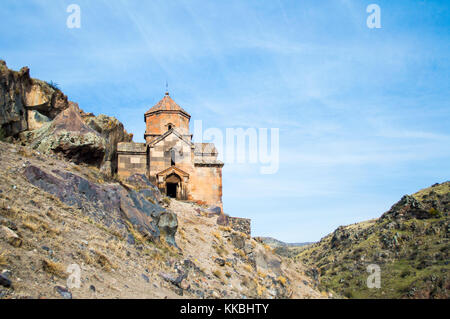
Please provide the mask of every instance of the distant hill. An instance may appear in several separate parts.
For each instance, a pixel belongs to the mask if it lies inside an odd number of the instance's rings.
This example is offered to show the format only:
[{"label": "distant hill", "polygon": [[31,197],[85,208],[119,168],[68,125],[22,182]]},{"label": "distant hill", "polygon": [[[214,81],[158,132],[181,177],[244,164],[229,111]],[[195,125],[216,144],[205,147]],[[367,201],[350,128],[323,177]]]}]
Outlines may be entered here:
[{"label": "distant hill", "polygon": [[[449,217],[450,203],[450,181],[440,184],[435,184],[412,195],[406,195],[378,219],[340,227],[317,243],[307,247],[298,254],[297,260],[311,267],[308,273],[315,277],[321,290],[352,298],[450,298],[450,247],[449,243],[450,231]],[[366,287],[369,274],[366,267],[371,264],[379,265],[381,272],[381,285],[379,289]]]},{"label": "distant hill", "polygon": [[272,237],[257,237],[259,241],[264,243],[270,246],[275,247],[299,247],[307,245],[312,244],[312,242],[296,243],[286,243],[282,241],[276,239]]},{"label": "distant hill", "polygon": [[281,256],[288,257],[294,257],[306,246],[312,244],[311,242],[299,243],[286,243],[271,237],[255,237],[256,240],[272,248],[275,253]]}]

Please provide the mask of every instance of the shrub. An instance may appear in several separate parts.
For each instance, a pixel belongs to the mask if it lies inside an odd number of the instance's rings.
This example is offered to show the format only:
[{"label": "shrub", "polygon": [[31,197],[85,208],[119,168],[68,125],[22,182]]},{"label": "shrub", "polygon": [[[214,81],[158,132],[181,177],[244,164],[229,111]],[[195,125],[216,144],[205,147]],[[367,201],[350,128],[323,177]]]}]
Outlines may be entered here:
[{"label": "shrub", "polygon": [[350,298],[348,299],[354,298],[354,294],[350,289],[346,289],[343,294],[346,298]]},{"label": "shrub", "polygon": [[67,278],[67,274],[63,265],[63,264],[46,259],[42,259],[42,264],[43,270],[50,274],[54,275],[61,278]]},{"label": "shrub", "polygon": [[59,85],[55,82],[51,81],[47,82],[46,82],[51,88],[57,91],[60,91]]},{"label": "shrub", "polygon": [[437,218],[438,218],[442,217],[442,213],[436,209],[435,208],[431,208],[429,211],[429,214],[434,217]]}]

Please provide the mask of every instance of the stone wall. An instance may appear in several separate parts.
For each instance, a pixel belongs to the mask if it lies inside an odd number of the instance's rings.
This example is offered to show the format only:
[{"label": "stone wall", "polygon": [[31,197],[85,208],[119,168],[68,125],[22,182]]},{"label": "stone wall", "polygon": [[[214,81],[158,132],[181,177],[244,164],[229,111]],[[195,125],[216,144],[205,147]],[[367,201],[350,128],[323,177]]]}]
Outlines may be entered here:
[{"label": "stone wall", "polygon": [[187,117],[181,116],[176,112],[171,113],[156,113],[146,117],[146,128],[145,137],[147,142],[151,142],[156,136],[161,135],[168,131],[168,125],[171,124],[176,128],[188,135],[189,129],[189,120]]},{"label": "stone wall", "polygon": [[196,164],[194,173],[191,178],[191,186],[189,199],[195,201],[199,201],[208,205],[214,205],[222,207],[222,166],[197,166]]},{"label": "stone wall", "polygon": [[170,167],[171,167],[171,157],[170,150],[175,149],[178,153],[175,159],[175,166],[190,175],[192,175],[193,171],[192,157],[191,146],[176,135],[173,132],[164,139],[150,147],[150,172],[149,170],[150,180],[154,183],[156,183],[155,176],[160,172]]},{"label": "stone wall", "polygon": [[123,142],[118,144],[117,150],[118,156],[118,175],[120,179],[126,178],[134,174],[142,174],[147,175],[147,156],[146,147],[145,143],[131,143]]},{"label": "stone wall", "polygon": [[232,229],[246,234],[250,236],[251,236],[251,221],[250,219],[234,217],[228,217],[229,224]]}]

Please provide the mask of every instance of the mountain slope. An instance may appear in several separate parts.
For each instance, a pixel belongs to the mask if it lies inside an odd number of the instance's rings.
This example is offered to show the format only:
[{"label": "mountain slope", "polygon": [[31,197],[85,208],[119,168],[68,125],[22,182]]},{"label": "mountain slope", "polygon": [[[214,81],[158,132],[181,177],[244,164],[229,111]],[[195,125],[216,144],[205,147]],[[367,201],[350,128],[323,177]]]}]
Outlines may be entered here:
[{"label": "mountain slope", "polygon": [[[450,234],[449,218],[450,202],[450,181],[421,190],[411,196],[406,195],[387,212],[378,219],[340,227],[317,243],[306,247],[295,259],[310,266],[310,272],[316,274],[321,289],[334,292],[352,298],[450,298],[450,290],[449,240]],[[381,270],[381,288],[368,288],[366,282],[369,275],[367,268],[370,264],[377,264]]]},{"label": "mountain slope", "polygon": [[[113,181],[105,182],[99,168],[83,164],[78,165],[52,154],[43,154],[29,147],[0,142],[0,287],[0,298],[154,298],[322,298],[321,294],[313,288],[312,280],[305,274],[302,266],[280,257],[247,235],[217,224],[217,217],[204,207],[191,203],[164,198],[144,177],[137,175],[121,184]],[[81,288],[67,288],[68,267],[75,264],[81,268]],[[109,201],[101,194],[115,194]],[[120,205],[115,202],[118,197]]]}]

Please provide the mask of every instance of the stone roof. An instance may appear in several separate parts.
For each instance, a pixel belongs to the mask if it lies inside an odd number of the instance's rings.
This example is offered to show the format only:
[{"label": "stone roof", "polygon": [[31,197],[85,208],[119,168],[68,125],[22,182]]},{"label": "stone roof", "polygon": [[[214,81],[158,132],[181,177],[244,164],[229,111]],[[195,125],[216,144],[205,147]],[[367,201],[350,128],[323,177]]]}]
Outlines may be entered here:
[{"label": "stone roof", "polygon": [[224,164],[223,162],[214,158],[194,158],[194,165],[199,166],[221,166],[221,168]]},{"label": "stone roof", "polygon": [[218,154],[218,152],[213,143],[194,143],[194,154]]},{"label": "stone roof", "polygon": [[186,116],[190,118],[190,115],[173,100],[170,96],[168,92],[166,92],[164,97],[156,104],[148,110],[145,114],[145,115],[153,113],[160,111],[177,111],[182,113]]},{"label": "stone roof", "polygon": [[173,133],[192,147],[193,143],[186,137],[192,136],[190,135],[183,134],[183,132],[177,128],[173,127],[173,128],[167,131],[163,134],[157,137],[148,144],[151,148],[152,147],[158,143],[163,140],[169,135]]},{"label": "stone roof", "polygon": [[117,144],[117,152],[120,153],[146,153],[146,145],[147,144],[143,143],[125,142],[121,142]]}]

